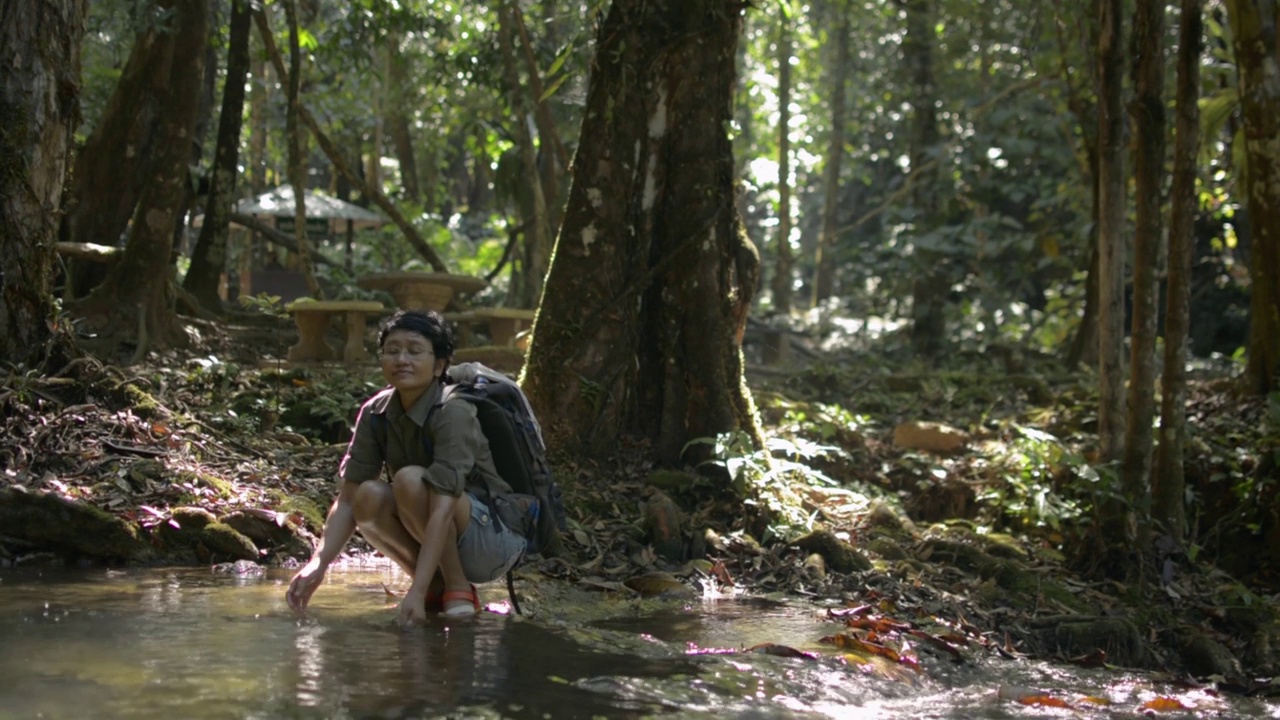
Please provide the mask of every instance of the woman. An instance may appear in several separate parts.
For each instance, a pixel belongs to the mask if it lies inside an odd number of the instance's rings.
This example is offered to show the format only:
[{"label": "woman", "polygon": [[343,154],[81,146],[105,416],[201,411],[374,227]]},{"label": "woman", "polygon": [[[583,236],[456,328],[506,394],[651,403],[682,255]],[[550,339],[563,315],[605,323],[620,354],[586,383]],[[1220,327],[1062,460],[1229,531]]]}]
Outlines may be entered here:
[{"label": "woman", "polygon": [[[303,612],[329,566],[357,528],[371,545],[402,567],[414,580],[396,612],[400,624],[424,623],[427,610],[442,610],[447,614],[472,614],[480,609],[473,583],[496,580],[515,564],[525,549],[525,539],[501,525],[477,495],[491,497],[511,491],[495,469],[489,445],[478,424],[473,406],[468,402],[441,403],[442,386],[454,347],[452,334],[438,312],[398,311],[383,324],[378,339],[382,372],[389,386],[362,404],[350,444],[338,470],[342,485],[325,521],[321,542],[311,559],[291,580],[286,597],[292,609]],[[384,466],[391,481],[381,480]]]}]

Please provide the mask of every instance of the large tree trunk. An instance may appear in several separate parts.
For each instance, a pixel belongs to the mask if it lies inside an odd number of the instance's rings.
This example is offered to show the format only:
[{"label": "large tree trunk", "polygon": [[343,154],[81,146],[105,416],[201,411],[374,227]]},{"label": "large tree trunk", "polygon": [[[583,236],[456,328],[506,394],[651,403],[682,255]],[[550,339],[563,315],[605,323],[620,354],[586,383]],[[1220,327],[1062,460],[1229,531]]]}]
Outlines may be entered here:
[{"label": "large tree trunk", "polygon": [[1184,543],[1186,532],[1184,453],[1186,434],[1186,407],[1187,385],[1186,360],[1189,334],[1190,280],[1194,242],[1194,219],[1197,206],[1196,183],[1196,156],[1199,150],[1200,126],[1198,102],[1203,39],[1202,0],[1182,0],[1177,68],[1176,131],[1174,150],[1169,239],[1169,253],[1163,366],[1160,438],[1153,482],[1153,519],[1179,547]]},{"label": "large tree trunk", "polygon": [[1277,7],[1274,0],[1226,0],[1239,79],[1239,92],[1243,109],[1245,146],[1247,159],[1246,192],[1251,238],[1251,311],[1247,366],[1245,375],[1249,390],[1261,394],[1277,389],[1277,375],[1280,371],[1280,61],[1277,56]]},{"label": "large tree trunk", "polygon": [[840,178],[844,149],[844,138],[847,113],[845,88],[850,60],[850,10],[847,2],[842,1],[833,4],[834,11],[840,14],[835,31],[837,35],[834,60],[828,68],[831,85],[830,109],[831,118],[824,173],[824,200],[821,231],[815,259],[815,273],[810,306],[816,307],[833,295],[835,284],[835,252],[839,227],[839,200]]},{"label": "large tree trunk", "polygon": [[226,79],[215,148],[215,157],[209,186],[204,221],[182,286],[204,307],[217,312],[221,312],[221,302],[218,291],[220,277],[225,268],[229,230],[228,215],[236,198],[235,188],[238,175],[239,150],[245,95],[245,79],[250,65],[249,46],[251,23],[250,0],[232,0]]},{"label": "large tree trunk", "polygon": [[154,164],[138,202],[124,254],[112,268],[103,284],[85,301],[80,313],[93,319],[101,335],[114,343],[126,341],[136,330],[134,360],[140,359],[149,346],[183,345],[187,341],[173,307],[172,237],[183,213],[193,135],[199,109],[205,45],[208,41],[208,0],[189,0],[175,4],[171,52],[161,59],[159,72],[164,79],[158,104]]},{"label": "large tree trunk", "polygon": [[1137,520],[1139,549],[1146,547],[1145,529],[1149,520],[1150,484],[1155,406],[1154,392],[1157,326],[1156,302],[1157,298],[1156,271],[1163,242],[1162,187],[1165,173],[1164,44],[1164,0],[1138,0],[1135,11],[1131,55],[1136,59],[1133,70],[1135,96],[1131,111],[1136,137],[1135,168],[1135,197],[1136,209],[1132,298],[1133,310],[1130,346],[1130,375],[1128,387],[1128,411],[1122,467],[1124,493]]},{"label": "large tree trunk", "polygon": [[[916,235],[923,235],[934,229],[939,217],[937,195],[941,164],[935,154],[940,143],[936,108],[936,88],[933,68],[935,23],[934,0],[910,0],[905,4],[907,31],[903,44],[903,60],[909,72],[912,97],[911,172],[920,174],[913,190],[913,204],[917,214],[913,229]],[[941,353],[946,337],[944,307],[948,284],[940,267],[943,253],[916,243],[915,250],[911,338],[914,353],[923,358],[933,358]]]},{"label": "large tree trunk", "polygon": [[0,5],[0,162],[6,170],[0,174],[0,359],[13,363],[34,363],[40,361],[48,346],[54,310],[51,282],[57,226],[53,209],[61,206],[67,161],[73,145],[73,131],[79,115],[80,49],[85,27],[86,0],[10,0]]},{"label": "large tree trunk", "polygon": [[661,461],[679,463],[689,441],[739,429],[760,443],[759,428],[742,375],[741,335],[759,274],[759,259],[735,211],[732,149],[727,135],[742,5],[726,0],[615,0],[598,31],[598,44],[565,219],[542,300],[524,375],[525,388],[553,434],[592,451],[614,449],[621,435],[648,437]]},{"label": "large tree trunk", "polygon": [[792,274],[793,260],[790,237],[792,232],[790,142],[789,130],[792,74],[790,61],[793,50],[791,19],[786,13],[779,13],[778,43],[779,85],[778,95],[779,111],[778,181],[779,193],[778,215],[779,219],[776,244],[775,265],[771,289],[774,310],[785,316],[790,315],[793,308],[793,281]]},{"label": "large tree trunk", "polygon": [[[307,186],[306,162],[303,150],[304,144],[299,121],[301,104],[300,93],[301,89],[302,59],[296,10],[293,0],[283,0],[288,25],[290,64],[287,79],[286,133],[288,152],[288,173],[295,197],[294,214],[294,239],[299,251],[299,260],[305,282],[312,297],[324,299],[311,260],[310,243],[307,233],[305,198]],[[369,180],[373,187],[381,187],[375,176]]]},{"label": "large tree trunk", "polygon": [[[68,241],[116,246],[120,244],[136,207],[144,185],[151,176],[155,155],[160,99],[167,81],[165,60],[172,51],[174,32],[171,13],[176,0],[158,0],[144,5],[149,12],[139,14],[146,19],[138,31],[129,56],[98,123],[75,156],[63,235]],[[69,263],[68,298],[84,296],[104,279],[107,270],[101,264]]]}]

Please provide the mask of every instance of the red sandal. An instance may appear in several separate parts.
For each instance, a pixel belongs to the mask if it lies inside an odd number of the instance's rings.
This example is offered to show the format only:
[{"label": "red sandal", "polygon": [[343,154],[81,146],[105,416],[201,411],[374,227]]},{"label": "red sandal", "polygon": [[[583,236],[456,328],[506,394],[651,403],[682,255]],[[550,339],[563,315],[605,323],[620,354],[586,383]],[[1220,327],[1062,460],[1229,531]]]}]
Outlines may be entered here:
[{"label": "red sandal", "polygon": [[[475,586],[471,585],[469,590],[456,590],[444,592],[440,604],[445,607],[442,614],[457,616],[477,614],[482,609]],[[462,601],[471,603],[470,608],[460,605],[450,608],[446,606],[451,602]]]}]

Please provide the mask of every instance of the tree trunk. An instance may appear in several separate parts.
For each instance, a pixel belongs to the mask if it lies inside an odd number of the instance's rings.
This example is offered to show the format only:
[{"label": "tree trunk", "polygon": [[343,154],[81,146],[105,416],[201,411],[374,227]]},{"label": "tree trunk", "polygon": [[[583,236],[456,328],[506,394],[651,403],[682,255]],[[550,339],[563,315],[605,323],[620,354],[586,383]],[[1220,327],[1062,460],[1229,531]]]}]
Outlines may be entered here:
[{"label": "tree trunk", "polygon": [[0,359],[12,363],[38,363],[44,358],[56,319],[51,284],[57,226],[52,210],[60,207],[79,109],[81,39],[85,30],[86,0],[46,0],[35,2],[11,0],[0,5],[0,161],[7,170],[0,174]]},{"label": "tree trunk", "polygon": [[1249,391],[1261,394],[1277,390],[1277,374],[1280,370],[1280,64],[1277,57],[1277,10],[1274,0],[1227,0],[1244,122],[1245,151],[1247,159],[1246,192],[1251,238],[1251,309],[1247,364],[1245,378]]},{"label": "tree trunk", "polygon": [[[569,162],[568,154],[552,116],[548,98],[544,98],[545,90],[519,3],[513,2],[508,6],[513,16],[514,27],[520,37],[520,46],[528,75],[529,90],[533,105],[532,110],[537,129],[542,159],[540,171],[543,184],[543,194],[547,208],[547,222],[552,234],[559,226],[562,216],[562,179]],[[541,259],[540,264],[545,272],[550,257]],[[543,249],[548,254],[551,248],[549,242]]]},{"label": "tree trunk", "polygon": [[251,24],[250,0],[232,0],[226,78],[215,147],[215,158],[210,180],[203,224],[183,286],[201,305],[210,310],[220,313],[222,307],[218,292],[220,276],[225,270],[229,229],[228,216],[236,198],[235,188],[238,176],[239,149],[245,98],[245,79],[250,66],[249,43]]},{"label": "tree trunk", "polygon": [[775,270],[772,283],[773,305],[776,312],[784,316],[789,316],[793,308],[793,292],[791,236],[792,228],[790,165],[791,153],[789,130],[792,76],[791,59],[793,48],[791,25],[792,19],[785,13],[779,12],[778,58],[779,66],[779,146],[778,153],[779,163],[778,176],[779,198],[778,211],[779,223],[776,243]]},{"label": "tree trunk", "polygon": [[598,31],[597,48],[565,219],[537,319],[522,382],[553,435],[596,452],[613,449],[624,434],[649,438],[661,462],[703,459],[702,444],[685,454],[688,441],[737,430],[761,443],[758,423],[742,374],[741,336],[759,275],[759,259],[735,211],[732,146],[725,132],[731,118],[735,51],[741,25],[741,5],[727,0],[614,0]]},{"label": "tree trunk", "polygon": [[[933,68],[935,21],[935,10],[932,0],[909,0],[906,4],[907,31],[903,44],[903,60],[910,73],[910,84],[912,89],[911,172],[920,174],[913,193],[913,204],[915,208],[914,235],[922,236],[934,229],[938,219],[937,180],[941,164],[936,156],[930,156],[938,150],[939,134],[936,110],[936,89]],[[943,258],[942,253],[916,241],[915,250],[911,339],[914,352],[922,358],[934,358],[940,354],[946,338],[944,307],[948,285],[940,268]]]},{"label": "tree trunk", "polygon": [[522,268],[523,277],[519,283],[520,296],[517,303],[522,307],[535,308],[540,300],[550,257],[551,242],[547,203],[529,125],[529,116],[523,84],[520,80],[515,54],[513,26],[518,18],[510,2],[504,2],[500,9],[499,38],[509,93],[509,100],[514,116],[515,133],[524,181],[521,185],[530,193],[528,208],[529,215],[523,219],[527,228]]},{"label": "tree trunk", "polygon": [[199,108],[205,46],[208,41],[208,0],[190,0],[175,4],[171,52],[161,60],[159,72],[165,80],[157,104],[157,125],[153,171],[145,183],[131,224],[128,242],[120,261],[113,266],[106,279],[85,302],[81,313],[93,320],[101,335],[117,344],[132,338],[136,344],[133,360],[138,361],[150,346],[186,345],[186,338],[173,307],[172,236],[181,219],[189,175],[190,149]]},{"label": "tree trunk", "polygon": [[[173,52],[174,30],[152,23],[139,30],[124,68],[99,121],[76,156],[68,208],[66,237],[71,241],[117,246],[125,232],[145,183],[149,180],[156,153],[157,125],[160,119],[158,106],[168,80],[166,58]],[[154,4],[155,15],[171,13],[177,0],[160,0]]]},{"label": "tree trunk", "polygon": [[1196,183],[1196,157],[1199,149],[1200,123],[1198,106],[1203,38],[1202,0],[1182,0],[1177,68],[1176,130],[1171,198],[1169,254],[1163,364],[1160,439],[1153,482],[1153,518],[1177,546],[1183,546],[1186,534],[1184,451],[1186,438],[1187,352],[1189,334],[1190,280],[1194,242],[1194,219],[1197,206]]},{"label": "tree trunk", "polygon": [[421,202],[422,196],[415,150],[408,112],[413,95],[408,77],[407,63],[400,51],[400,34],[392,31],[388,36],[388,80],[391,90],[388,108],[387,127],[399,162],[401,179],[406,197],[413,202]]},{"label": "tree trunk", "polygon": [[1128,414],[1122,466],[1123,489],[1137,522],[1139,551],[1146,547],[1145,529],[1149,522],[1151,465],[1152,459],[1157,318],[1156,307],[1157,297],[1156,272],[1163,240],[1162,195],[1165,163],[1164,42],[1164,0],[1137,0],[1132,41],[1134,100],[1131,105],[1132,125],[1136,131],[1135,172],[1135,202],[1136,206],[1132,300],[1133,311],[1130,345],[1130,375],[1128,387]]},{"label": "tree trunk", "polygon": [[[290,65],[287,80],[286,132],[288,152],[288,171],[295,198],[294,217],[295,242],[299,249],[299,260],[302,267],[302,274],[312,298],[323,299],[310,256],[310,243],[307,233],[305,198],[307,186],[306,162],[303,150],[302,130],[299,126],[302,62],[295,0],[283,0],[288,25]],[[370,180],[378,188],[376,177]]]},{"label": "tree trunk", "polygon": [[837,35],[834,61],[829,67],[831,90],[830,106],[831,118],[824,176],[824,200],[821,232],[815,259],[815,273],[810,306],[817,307],[834,293],[835,260],[834,256],[839,226],[838,209],[841,167],[844,151],[844,138],[847,113],[845,88],[850,61],[850,11],[847,3],[842,0],[833,6],[840,15],[835,31]]},{"label": "tree trunk", "polygon": [[268,89],[270,85],[270,66],[260,52],[251,53],[253,59],[251,71],[252,83],[249,94],[250,102],[250,128],[248,160],[248,176],[251,195],[257,196],[268,188],[266,155],[268,135]]},{"label": "tree trunk", "polygon": [[1099,179],[1099,437],[1102,462],[1116,462],[1121,459],[1125,416],[1123,386],[1124,312],[1123,293],[1126,250],[1125,223],[1126,219],[1124,154],[1125,144],[1122,102],[1124,57],[1122,35],[1121,0],[1098,0],[1101,29],[1099,40],[1099,111],[1098,115]]}]

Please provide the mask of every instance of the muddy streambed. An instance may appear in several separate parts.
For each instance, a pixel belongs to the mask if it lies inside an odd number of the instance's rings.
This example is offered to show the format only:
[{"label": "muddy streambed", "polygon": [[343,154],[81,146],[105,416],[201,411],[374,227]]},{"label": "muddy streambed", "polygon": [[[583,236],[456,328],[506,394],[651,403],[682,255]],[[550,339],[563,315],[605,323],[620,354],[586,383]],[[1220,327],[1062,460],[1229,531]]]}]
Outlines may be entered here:
[{"label": "muddy streambed", "polygon": [[472,619],[433,618],[426,627],[403,630],[393,625],[395,593],[407,587],[405,576],[385,565],[336,567],[315,597],[307,620],[296,619],[282,601],[288,572],[276,569],[257,579],[216,574],[207,569],[0,570],[0,718],[383,718],[454,717],[573,718],[610,717],[888,718],[1159,717],[1280,718],[1280,702],[1235,697],[1165,682],[1156,675],[1054,665],[975,650],[962,661],[919,644],[910,663],[850,653],[820,641],[843,630],[820,607],[729,597],[638,601],[549,583],[531,588],[537,613],[527,618],[508,613],[504,586],[482,588],[487,610]]}]

